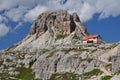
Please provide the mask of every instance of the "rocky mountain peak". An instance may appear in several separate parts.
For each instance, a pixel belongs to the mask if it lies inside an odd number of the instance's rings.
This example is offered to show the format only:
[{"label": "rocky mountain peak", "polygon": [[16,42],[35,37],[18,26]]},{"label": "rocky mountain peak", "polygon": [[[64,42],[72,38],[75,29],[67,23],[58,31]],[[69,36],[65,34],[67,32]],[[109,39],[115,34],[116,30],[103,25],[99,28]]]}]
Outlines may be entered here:
[{"label": "rocky mountain peak", "polygon": [[30,30],[30,34],[32,35],[36,33],[37,35],[38,36],[39,36],[47,31],[52,34],[57,34],[68,35],[75,31],[79,36],[82,36],[87,35],[86,29],[80,21],[79,16],[78,17],[77,13],[70,14],[66,11],[61,10],[59,11],[47,11],[39,15],[38,17],[33,24]]},{"label": "rocky mountain peak", "polygon": [[88,36],[87,30],[84,25],[80,20],[78,15],[77,14],[77,13],[70,14],[66,11],[62,10],[57,10],[59,11],[48,11],[44,12],[37,17],[37,18],[31,27],[30,32],[18,45],[15,45],[17,46],[13,49],[16,51],[28,51],[33,52],[37,50],[46,48],[48,49],[53,47],[58,46],[72,45],[77,43],[81,41],[82,37],[86,36],[87,34]]}]

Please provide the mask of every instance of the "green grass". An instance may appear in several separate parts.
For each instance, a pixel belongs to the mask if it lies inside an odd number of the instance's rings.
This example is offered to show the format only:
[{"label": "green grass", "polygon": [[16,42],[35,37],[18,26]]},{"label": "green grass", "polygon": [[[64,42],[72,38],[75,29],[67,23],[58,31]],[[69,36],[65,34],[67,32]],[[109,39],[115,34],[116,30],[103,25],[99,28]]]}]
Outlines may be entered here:
[{"label": "green grass", "polygon": [[105,75],[107,76],[102,76],[100,80],[109,80],[113,77],[111,76]]},{"label": "green grass", "polygon": [[3,63],[3,61],[0,61],[0,67]]},{"label": "green grass", "polygon": [[0,80],[6,80],[6,77],[7,79],[10,75],[7,73],[0,73]]},{"label": "green grass", "polygon": [[90,58],[85,59],[90,63],[90,62],[94,59]]},{"label": "green grass", "polygon": [[22,80],[34,80],[34,74],[32,73],[32,69],[23,67],[19,68],[16,70],[20,72],[20,74],[15,77]]},{"label": "green grass", "polygon": [[120,70],[119,70],[114,74],[120,74]]},{"label": "green grass", "polygon": [[57,50],[53,50],[53,52],[52,50],[46,58],[52,57]]},{"label": "green grass", "polygon": [[62,51],[62,53],[63,51],[65,55],[66,54],[70,52],[71,51],[77,51],[75,52],[79,51],[81,52],[84,51],[90,51],[87,49],[83,49],[73,48],[69,48],[67,49],[63,48]]},{"label": "green grass", "polygon": [[104,67],[108,68],[106,67],[111,67],[112,65],[113,64],[108,64]]},{"label": "green grass", "polygon": [[90,77],[95,75],[96,76],[101,75],[103,72],[99,69],[95,69],[89,72],[84,73],[83,75],[86,77]]},{"label": "green grass", "polygon": [[113,44],[109,47],[106,49],[112,49],[119,45],[120,43],[115,43]]},{"label": "green grass", "polygon": [[41,52],[44,53],[48,52],[50,50],[48,49],[42,49]]},{"label": "green grass", "polygon": [[18,45],[17,43],[17,45],[13,45],[8,48],[7,51],[15,49]]},{"label": "green grass", "polygon": [[69,72],[60,74],[59,73],[53,74],[49,80],[79,80],[78,75],[73,73],[67,73]]},{"label": "green grass", "polygon": [[66,54],[69,53],[69,52],[75,50],[73,51],[77,51],[77,49],[75,48],[70,48],[68,49],[62,49],[62,53],[63,51],[65,55]]},{"label": "green grass", "polygon": [[105,68],[111,70],[112,70],[112,64],[109,64],[105,65]]},{"label": "green grass", "polygon": [[74,33],[73,39],[79,39],[80,41],[81,38],[75,34]]},{"label": "green grass", "polygon": [[57,34],[56,36],[56,40],[63,39],[68,35]]},{"label": "green grass", "polygon": [[89,53],[93,53],[98,50],[96,49],[93,50]]}]

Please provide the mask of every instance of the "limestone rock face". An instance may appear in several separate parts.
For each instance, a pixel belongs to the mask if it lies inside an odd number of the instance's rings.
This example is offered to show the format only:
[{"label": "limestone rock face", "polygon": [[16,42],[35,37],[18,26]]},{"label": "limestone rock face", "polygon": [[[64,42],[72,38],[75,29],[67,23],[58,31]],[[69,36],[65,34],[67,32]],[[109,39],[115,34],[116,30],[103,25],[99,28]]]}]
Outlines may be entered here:
[{"label": "limestone rock face", "polygon": [[120,79],[120,75],[115,75],[114,77],[109,80],[119,80]]},{"label": "limestone rock face", "polygon": [[[81,35],[87,35],[86,30],[86,28],[85,27],[80,24],[82,24],[79,19],[78,15],[76,13],[70,14],[66,11],[62,11],[62,10],[60,11],[47,11],[39,15],[37,19],[35,21],[30,30],[30,34],[32,35],[36,33],[37,33],[38,36],[46,32],[47,31],[52,34],[61,34],[65,35],[65,34],[67,35],[75,31],[77,32],[75,33],[84,33]],[[78,31],[79,28],[79,31],[82,31],[80,32],[78,32]]]},{"label": "limestone rock face", "polygon": [[79,17],[78,17],[77,13],[70,14],[66,11],[60,10],[62,11],[47,11],[39,15],[38,17],[33,24],[30,30],[30,32],[20,44],[13,49],[16,51],[28,51],[32,52],[40,49],[47,48],[47,49],[53,47],[60,45],[70,45],[78,43],[76,42],[81,42],[81,38],[84,36],[88,35],[87,31],[85,27],[80,21]]},{"label": "limestone rock face", "polygon": [[112,57],[112,71],[113,73],[117,73],[120,69],[120,46],[118,46],[117,53],[117,54]]},{"label": "limestone rock face", "polygon": [[[11,51],[7,50],[3,51],[0,51],[0,70],[1,68],[0,74],[4,75],[6,76],[0,76],[0,79],[7,80],[7,79],[11,80],[13,79],[17,80],[21,79],[25,80],[29,80],[29,76],[31,80],[65,80],[66,78],[70,80],[101,80],[102,77],[107,76],[111,76],[113,77],[109,80],[119,80],[119,74],[114,76],[114,73],[112,73],[111,66],[115,71],[118,70],[119,72],[119,67],[117,63],[114,61],[113,63],[110,59],[110,58],[116,55],[119,50],[118,50],[120,45],[116,43],[116,47],[114,44],[108,46],[107,44],[97,44],[99,45],[94,45],[87,47],[82,46],[78,48],[74,46],[75,47],[69,46],[62,46],[46,49],[39,49],[39,51],[33,52],[25,51],[27,52],[17,51]],[[119,61],[119,59],[115,58],[117,59],[116,61]],[[115,55],[110,55],[113,54]],[[20,76],[22,77],[17,77]],[[97,46],[99,47],[96,47]],[[5,75],[6,74],[8,75]],[[30,77],[31,76],[33,77]]]}]

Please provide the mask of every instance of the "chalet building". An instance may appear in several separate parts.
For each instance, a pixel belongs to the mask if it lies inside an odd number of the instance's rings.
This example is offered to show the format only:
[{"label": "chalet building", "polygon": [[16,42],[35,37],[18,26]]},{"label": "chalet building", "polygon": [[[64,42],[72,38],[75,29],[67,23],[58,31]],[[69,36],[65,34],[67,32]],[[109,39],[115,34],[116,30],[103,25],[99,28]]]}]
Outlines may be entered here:
[{"label": "chalet building", "polygon": [[91,35],[83,37],[82,42],[85,43],[100,43],[102,41],[100,35]]}]

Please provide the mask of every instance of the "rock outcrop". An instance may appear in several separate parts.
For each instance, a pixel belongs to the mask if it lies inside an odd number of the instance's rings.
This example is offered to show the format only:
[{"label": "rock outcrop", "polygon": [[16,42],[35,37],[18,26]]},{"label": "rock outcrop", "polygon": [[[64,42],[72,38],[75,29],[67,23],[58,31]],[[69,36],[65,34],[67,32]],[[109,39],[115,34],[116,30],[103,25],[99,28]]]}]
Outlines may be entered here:
[{"label": "rock outcrop", "polygon": [[60,11],[48,11],[43,13],[39,15],[37,19],[32,26],[30,30],[30,34],[32,35],[36,33],[38,36],[46,32],[47,31],[52,34],[57,34],[68,35],[75,31],[76,33],[80,33],[79,37],[80,36],[84,36],[88,34],[87,33],[86,29],[80,21],[78,15],[76,13],[70,14],[66,11],[62,11],[62,10]]},{"label": "rock outcrop", "polygon": [[119,71],[120,69],[120,47],[119,45],[117,52],[117,54],[111,58],[113,64],[112,65],[112,72],[115,73]]},{"label": "rock outcrop", "polygon": [[0,51],[0,80],[119,80],[120,75],[119,71],[120,69],[120,65],[118,64],[120,60],[119,55],[120,57],[120,42],[111,44],[107,43],[95,44],[91,44],[85,45],[81,43],[81,38],[86,35],[88,35],[87,31],[84,25],[80,22],[79,18],[76,13],[70,14],[65,11],[48,11],[39,15],[37,19],[33,24],[30,30],[30,32],[21,42],[16,45],[12,46],[4,51]]},{"label": "rock outcrop", "polygon": [[[32,52],[37,50],[46,48],[46,49],[56,46],[68,45],[75,44],[79,41],[80,42],[82,37],[88,35],[88,33],[83,23],[81,23],[79,18],[77,14],[76,13],[70,14],[66,11],[62,11],[63,10],[59,11],[47,11],[39,15],[38,17],[33,24],[30,30],[29,36],[28,34],[27,37],[13,50],[18,51],[28,51]],[[79,39],[77,40],[74,39]]]},{"label": "rock outcrop", "polygon": [[[1,51],[0,54],[0,70],[1,68],[0,75],[1,73],[0,79],[3,80],[19,80],[17,79],[26,80],[69,80],[104,80],[104,77],[112,80],[120,80],[118,79],[119,75],[119,64],[116,63],[116,61],[119,61],[119,58],[114,58],[116,59],[115,61],[113,60],[112,59],[113,56],[117,56],[119,51],[120,46],[119,43],[115,43],[117,44],[93,44],[89,46],[86,46],[82,45],[79,47],[74,47],[68,46],[70,47],[61,46],[48,49],[40,49],[39,51],[33,52],[25,51],[27,52],[17,51],[12,51],[8,49],[9,50]],[[116,71],[115,73],[111,71]]]}]

